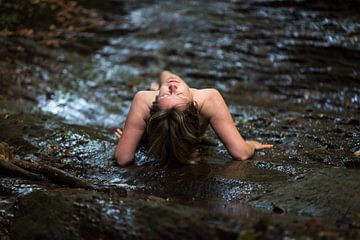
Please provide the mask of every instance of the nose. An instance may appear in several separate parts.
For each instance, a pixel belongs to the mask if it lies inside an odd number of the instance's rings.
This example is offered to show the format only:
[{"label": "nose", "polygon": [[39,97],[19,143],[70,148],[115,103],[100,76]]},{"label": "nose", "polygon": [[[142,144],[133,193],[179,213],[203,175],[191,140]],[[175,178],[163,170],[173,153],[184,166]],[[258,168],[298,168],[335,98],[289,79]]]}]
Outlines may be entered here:
[{"label": "nose", "polygon": [[171,93],[175,91],[177,88],[178,87],[174,84],[170,84],[169,87],[169,89]]}]

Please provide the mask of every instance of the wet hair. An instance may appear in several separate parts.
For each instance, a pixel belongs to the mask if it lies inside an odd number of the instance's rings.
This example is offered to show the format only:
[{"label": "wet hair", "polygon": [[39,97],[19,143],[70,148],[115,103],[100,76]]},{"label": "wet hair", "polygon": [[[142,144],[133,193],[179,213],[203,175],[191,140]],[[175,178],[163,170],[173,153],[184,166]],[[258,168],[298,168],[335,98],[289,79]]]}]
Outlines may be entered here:
[{"label": "wet hair", "polygon": [[175,163],[190,164],[194,164],[200,160],[199,154],[197,148],[200,142],[200,134],[201,120],[199,112],[194,102],[190,102],[185,109],[179,109],[174,107],[169,109],[161,109],[158,103],[154,102],[150,111],[150,116],[147,122],[146,132],[148,140],[148,151],[150,155],[159,160],[161,165],[169,166]]}]

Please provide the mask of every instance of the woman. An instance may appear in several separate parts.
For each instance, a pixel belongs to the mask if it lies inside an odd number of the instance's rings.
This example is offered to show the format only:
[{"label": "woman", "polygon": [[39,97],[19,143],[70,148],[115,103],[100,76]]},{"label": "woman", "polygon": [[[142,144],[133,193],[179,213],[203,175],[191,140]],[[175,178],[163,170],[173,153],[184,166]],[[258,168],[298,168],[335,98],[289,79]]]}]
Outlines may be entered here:
[{"label": "woman", "polygon": [[141,91],[135,94],[129,113],[126,120],[124,130],[116,129],[115,134],[119,140],[115,152],[115,157],[119,166],[124,166],[132,162],[139,143],[144,137],[148,141],[149,149],[149,154],[158,159],[162,164],[167,165],[173,162],[184,163],[194,163],[198,159],[197,146],[208,125],[210,124],[233,158],[237,160],[245,160],[251,157],[256,149],[271,148],[271,144],[265,144],[255,141],[245,141],[236,128],[224,99],[216,89],[197,89],[191,88],[178,76],[168,71],[163,71],[160,77],[160,88],[157,90],[145,91]]}]

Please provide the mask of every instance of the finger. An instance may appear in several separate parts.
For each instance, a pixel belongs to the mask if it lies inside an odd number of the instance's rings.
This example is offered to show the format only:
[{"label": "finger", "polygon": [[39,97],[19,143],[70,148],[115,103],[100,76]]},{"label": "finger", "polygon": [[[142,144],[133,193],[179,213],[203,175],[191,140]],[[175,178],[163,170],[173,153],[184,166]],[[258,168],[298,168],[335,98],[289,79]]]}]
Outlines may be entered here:
[{"label": "finger", "polygon": [[260,149],[271,148],[274,146],[271,144],[264,144],[260,146]]},{"label": "finger", "polygon": [[159,84],[156,82],[152,82],[150,85],[150,90],[158,90],[159,88]]},{"label": "finger", "polygon": [[116,136],[117,137],[120,139],[122,135],[122,131],[120,129],[116,129],[114,133]]},{"label": "finger", "polygon": [[117,135],[115,136],[120,139],[121,137],[121,135],[116,132],[113,134]]},{"label": "finger", "polygon": [[272,148],[274,146],[271,144],[257,144],[255,147],[256,151],[257,150],[268,148]]}]

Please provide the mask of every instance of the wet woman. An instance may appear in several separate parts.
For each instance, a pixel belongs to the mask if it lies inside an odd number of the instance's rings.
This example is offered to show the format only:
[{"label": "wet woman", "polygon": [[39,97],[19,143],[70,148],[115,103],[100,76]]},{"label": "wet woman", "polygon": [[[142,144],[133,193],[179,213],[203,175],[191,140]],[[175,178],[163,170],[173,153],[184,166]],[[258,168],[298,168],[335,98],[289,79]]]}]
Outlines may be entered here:
[{"label": "wet woman", "polygon": [[180,163],[189,164],[197,162],[199,159],[197,148],[204,133],[208,125],[210,124],[219,138],[223,143],[232,157],[236,160],[245,160],[250,158],[254,153],[256,149],[272,148],[271,144],[265,144],[255,141],[245,141],[236,128],[227,106],[221,94],[215,89],[210,88],[204,89],[197,89],[191,88],[178,76],[168,71],[163,71],[160,76],[160,84],[158,90],[141,91],[135,94],[131,107],[126,120],[124,130],[116,129],[115,134],[119,140],[115,152],[115,157],[119,166],[124,166],[132,162],[138,146],[143,138],[147,141],[149,154],[160,161],[161,164],[166,165],[173,163]]}]

